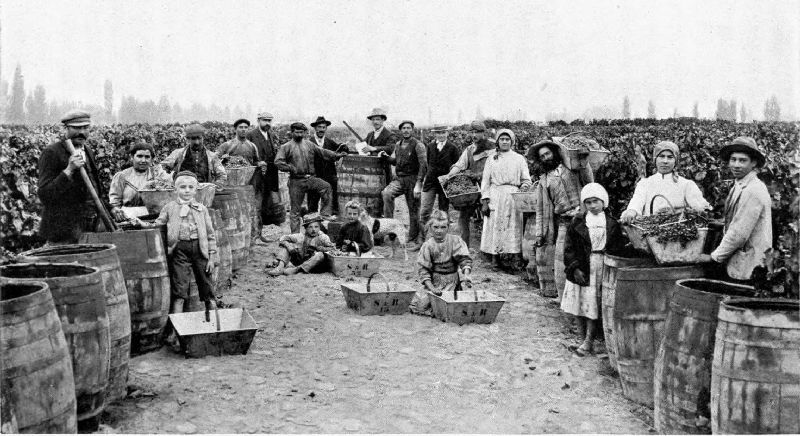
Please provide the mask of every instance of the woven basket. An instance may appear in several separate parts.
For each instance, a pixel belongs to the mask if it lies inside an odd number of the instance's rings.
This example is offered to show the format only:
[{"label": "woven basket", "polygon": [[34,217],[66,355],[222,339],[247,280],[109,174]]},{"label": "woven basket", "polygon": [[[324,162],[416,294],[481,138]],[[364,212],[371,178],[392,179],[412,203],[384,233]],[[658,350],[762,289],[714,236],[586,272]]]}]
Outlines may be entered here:
[{"label": "woven basket", "polygon": [[233,186],[241,186],[249,184],[255,171],[256,166],[248,166],[242,167],[226,168],[227,176],[227,180],[224,185]]},{"label": "woven basket", "polygon": [[571,170],[575,170],[580,169],[580,164],[579,160],[580,156],[588,154],[587,160],[593,171],[597,171],[610,154],[610,152],[604,148],[594,149],[589,148],[581,150],[575,148],[571,148],[564,144],[564,139],[572,135],[582,135],[586,136],[584,132],[572,132],[562,137],[554,137],[552,138],[559,146],[564,165]]},{"label": "woven basket", "polygon": [[[211,207],[216,191],[216,185],[213,183],[200,183],[198,187],[195,199],[202,204],[207,207]],[[177,195],[174,197],[177,198]]]},{"label": "woven basket", "polygon": [[140,190],[139,195],[148,211],[151,214],[159,214],[164,205],[178,197],[175,189],[171,190],[162,190],[158,191],[154,190]]},{"label": "woven basket", "polygon": [[634,225],[625,225],[624,227],[628,237],[632,244],[634,248],[642,252],[646,253],[651,254],[652,252],[648,243],[645,236],[643,236],[644,229],[638,226]]},{"label": "woven basket", "polygon": [[408,312],[410,304],[415,293],[414,289],[406,285],[385,281],[385,288],[381,287],[374,289],[371,286],[371,280],[376,275],[384,276],[379,273],[374,273],[367,281],[366,285],[352,284],[341,284],[342,291],[347,307],[354,310],[360,315],[383,315],[387,314],[398,315]]},{"label": "woven basket", "polygon": [[[454,208],[464,208],[470,206],[476,205],[479,201],[481,197],[481,193],[479,187],[476,182],[474,192],[463,193],[451,196],[447,194],[446,189],[444,192],[446,197]],[[447,176],[439,176],[438,179],[441,185],[444,186],[448,180]]]},{"label": "woven basket", "polygon": [[519,212],[526,213],[535,212],[536,204],[536,193],[533,191],[528,191],[524,192],[517,192],[511,194],[513,200],[515,204],[516,211]]},{"label": "woven basket", "polygon": [[687,243],[686,246],[681,246],[680,242],[658,243],[655,236],[648,236],[646,240],[656,260],[659,265],[682,265],[698,263],[702,254],[708,232],[708,228],[698,228],[698,238]]}]

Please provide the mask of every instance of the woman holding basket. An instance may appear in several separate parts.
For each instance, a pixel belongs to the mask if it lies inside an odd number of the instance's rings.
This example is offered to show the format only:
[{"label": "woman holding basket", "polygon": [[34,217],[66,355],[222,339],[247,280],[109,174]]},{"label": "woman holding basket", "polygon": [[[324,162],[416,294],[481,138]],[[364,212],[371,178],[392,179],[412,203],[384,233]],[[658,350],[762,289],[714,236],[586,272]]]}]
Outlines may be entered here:
[{"label": "woman holding basket", "polygon": [[111,211],[116,221],[124,221],[128,219],[122,208],[140,206],[144,205],[138,193],[149,181],[160,180],[172,185],[172,177],[159,165],[153,165],[155,154],[153,147],[149,144],[143,143],[137,143],[132,145],[129,152],[132,166],[116,173],[112,179],[109,190],[109,202],[112,207]]},{"label": "woman holding basket", "polygon": [[638,217],[650,215],[664,208],[671,207],[678,210],[688,207],[697,211],[702,211],[711,208],[710,204],[706,201],[696,183],[678,175],[675,170],[680,157],[679,147],[674,143],[669,141],[662,141],[655,145],[653,153],[653,159],[657,170],[655,174],[638,182],[633,195],[626,210],[622,213],[620,220],[625,224],[629,224]]}]

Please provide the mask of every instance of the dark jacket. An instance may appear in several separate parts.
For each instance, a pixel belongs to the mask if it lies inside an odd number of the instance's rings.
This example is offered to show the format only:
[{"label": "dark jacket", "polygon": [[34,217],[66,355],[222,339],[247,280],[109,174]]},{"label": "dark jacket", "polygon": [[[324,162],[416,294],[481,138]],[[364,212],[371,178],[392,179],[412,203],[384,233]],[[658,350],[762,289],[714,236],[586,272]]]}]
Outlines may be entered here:
[{"label": "dark jacket", "polygon": [[458,161],[460,154],[458,149],[451,141],[447,140],[441,151],[438,150],[435,140],[427,145],[427,172],[423,188],[424,191],[441,188],[438,177],[447,174],[452,166]]},{"label": "dark jacket", "polygon": [[271,140],[269,141],[265,138],[258,127],[247,133],[247,139],[254,143],[258,151],[259,158],[267,163],[267,169],[266,174],[262,174],[261,170],[257,169],[254,174],[254,179],[253,183],[257,192],[268,191],[279,192],[279,177],[278,168],[274,165],[274,160],[280,145],[276,134],[270,129],[268,135]]},{"label": "dark jacket", "polygon": [[397,136],[388,128],[384,127],[380,135],[376,139],[374,136],[374,130],[368,133],[366,137],[365,142],[369,145],[377,149],[370,154],[376,155],[381,151],[387,152],[385,154],[392,155],[393,147],[398,140]]},{"label": "dark jacket", "polygon": [[[573,219],[568,227],[566,237],[564,255],[564,261],[566,278],[575,284],[574,271],[579,268],[588,280],[590,270],[590,258],[592,251],[592,245],[585,217],[587,212],[580,212]],[[625,254],[625,246],[628,241],[622,232],[620,224],[605,210],[606,220],[606,244],[604,252],[613,255],[620,255]]]},{"label": "dark jacket", "polygon": [[[314,162],[316,175],[324,180],[329,182],[337,180],[336,162],[330,161],[325,159],[320,156],[315,156]],[[323,148],[331,151],[336,152],[339,146],[335,141],[326,136],[323,143]],[[317,145],[316,136],[312,132],[312,137],[308,140],[315,145]]]},{"label": "dark jacket", "polygon": [[[358,246],[361,253],[365,253],[369,251],[373,248],[373,239],[370,231],[364,224],[359,221],[354,222],[348,222],[341,226],[336,244],[337,248],[341,248],[344,244],[344,240],[349,240],[357,243]],[[345,251],[349,252],[353,252],[355,251],[352,246],[348,246]]]},{"label": "dark jacket", "polygon": [[394,155],[386,159],[389,163],[396,166],[395,172],[398,177],[403,176],[417,176],[417,181],[422,181],[427,171],[427,164],[425,148],[423,144],[415,138],[411,137],[407,146],[403,147],[403,140],[398,141],[394,148]]},{"label": "dark jacket", "polygon": [[[95,208],[86,204],[92,200],[79,171],[75,171],[69,178],[63,171],[68,165],[70,154],[63,139],[49,145],[43,150],[38,163],[38,194],[43,206],[39,231],[40,236],[46,240],[57,241],[63,241],[73,239],[77,240],[79,236],[76,232],[87,213],[87,207]],[[84,148],[86,156],[86,168],[99,198],[106,199],[107,195],[103,191],[97,175],[98,174],[93,153],[85,143]],[[111,207],[104,201],[107,211]]]}]

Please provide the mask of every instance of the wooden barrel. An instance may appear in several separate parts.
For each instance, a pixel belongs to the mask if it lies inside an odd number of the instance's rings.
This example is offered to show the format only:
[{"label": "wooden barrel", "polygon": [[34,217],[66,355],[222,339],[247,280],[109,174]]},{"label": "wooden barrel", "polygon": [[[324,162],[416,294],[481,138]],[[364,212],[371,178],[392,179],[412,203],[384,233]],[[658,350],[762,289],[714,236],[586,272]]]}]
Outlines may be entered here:
[{"label": "wooden barrel", "polygon": [[245,240],[247,259],[251,258],[252,239],[257,236],[255,228],[259,226],[259,218],[260,208],[257,202],[253,185],[245,185],[243,186],[231,186],[224,188],[236,193],[241,207],[243,223],[245,226],[246,239]]},{"label": "wooden barrel", "polygon": [[19,284],[3,283],[0,287],[0,355],[2,367],[3,433],[77,433],[75,384],[69,348],[48,285],[44,282],[34,282]]},{"label": "wooden barrel", "polygon": [[232,256],[232,270],[235,271],[246,265],[248,253],[249,233],[249,221],[245,217],[242,207],[235,192],[226,189],[222,191],[218,191],[213,200],[213,208],[219,211],[224,225],[224,229],[228,237],[230,244]]},{"label": "wooden barrel", "polygon": [[14,401],[11,397],[11,386],[9,381],[3,378],[0,381],[0,433],[5,434],[15,434],[19,433],[18,423],[14,406]]},{"label": "wooden barrel", "polygon": [[214,281],[214,289],[216,297],[221,297],[229,290],[232,285],[232,256],[230,240],[224,228],[225,224],[219,211],[211,209],[210,211],[215,230],[215,234],[217,238],[217,246],[219,257],[219,264],[215,272]]},{"label": "wooden barrel", "polygon": [[0,276],[5,283],[20,283],[43,281],[48,284],[69,350],[71,357],[77,407],[77,417],[78,421],[91,419],[101,413],[105,405],[109,374],[110,351],[109,322],[106,310],[103,283],[100,272],[95,268],[74,264],[52,263],[26,263],[0,266]]},{"label": "wooden barrel", "polygon": [[710,422],[710,404],[711,367],[717,324],[717,314],[720,302],[728,296],[751,296],[754,291],[752,287],[706,279],[684,279],[676,282],[669,306],[663,338],[655,361],[654,384],[654,419],[656,431],[666,434],[710,434],[710,427],[699,423]]},{"label": "wooden barrel", "polygon": [[47,247],[25,252],[20,255],[22,261],[27,262],[76,263],[96,268],[100,271],[103,281],[109,325],[111,346],[111,357],[109,371],[109,385],[107,393],[107,401],[114,401],[124,398],[127,394],[128,365],[130,356],[131,332],[131,323],[129,302],[127,290],[116,247],[112,244],[76,244]]},{"label": "wooden barrel", "polygon": [[161,337],[166,324],[170,306],[170,282],[165,249],[160,229],[146,229],[114,232],[96,233],[84,233],[81,238],[81,242],[98,243],[111,243],[116,245],[128,294],[131,323],[131,354],[137,355],[159,348],[161,344]]},{"label": "wooden barrel", "polygon": [[617,270],[613,320],[613,335],[616,345],[618,369],[624,397],[651,408],[653,407],[654,360],[662,337],[670,298],[675,282],[680,279],[702,277],[704,272],[702,267],[694,265],[669,267],[639,267],[621,268]]},{"label": "wooden barrel", "polygon": [[279,173],[279,189],[280,201],[286,213],[290,212],[290,203],[288,187],[289,173],[281,171]]},{"label": "wooden barrel", "polygon": [[711,385],[711,420],[713,433],[739,434],[744,433],[756,434],[769,433],[795,434],[800,433],[800,307],[797,300],[757,299],[732,299],[720,304],[713,359]]},{"label": "wooden barrel", "polygon": [[609,363],[614,370],[618,371],[617,354],[617,348],[613,331],[613,321],[615,294],[618,270],[625,267],[633,267],[654,266],[654,261],[649,258],[630,258],[604,254],[604,265],[601,290],[601,316],[603,323],[603,330],[607,354],[609,355]]},{"label": "wooden barrel", "polygon": [[371,216],[381,216],[383,211],[379,209],[382,191],[387,184],[384,167],[379,157],[354,155],[347,155],[341,159],[337,170],[338,178],[338,207],[334,212],[341,216],[344,212],[344,207],[349,200],[358,200]]}]

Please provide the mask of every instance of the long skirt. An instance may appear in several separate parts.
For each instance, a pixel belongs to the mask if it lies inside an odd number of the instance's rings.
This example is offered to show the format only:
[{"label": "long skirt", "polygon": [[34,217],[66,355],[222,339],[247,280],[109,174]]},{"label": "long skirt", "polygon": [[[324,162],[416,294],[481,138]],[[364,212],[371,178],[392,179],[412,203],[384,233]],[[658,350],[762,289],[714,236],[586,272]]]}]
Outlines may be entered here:
[{"label": "long skirt", "polygon": [[580,316],[595,320],[599,318],[599,311],[603,270],[604,266],[602,253],[592,253],[590,259],[590,281],[589,286],[581,286],[568,280],[566,282],[560,307],[565,312],[576,316]]},{"label": "long skirt", "polygon": [[493,255],[500,254],[515,254],[521,252],[521,246],[523,229],[522,224],[522,213],[517,210],[511,194],[517,192],[520,188],[510,185],[493,185],[489,188],[490,208],[490,216],[484,219],[480,248],[482,252]]}]

